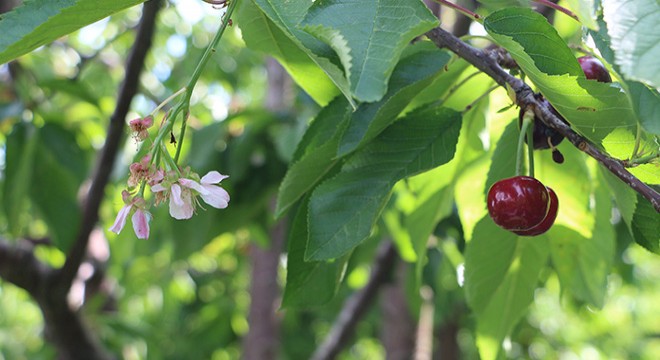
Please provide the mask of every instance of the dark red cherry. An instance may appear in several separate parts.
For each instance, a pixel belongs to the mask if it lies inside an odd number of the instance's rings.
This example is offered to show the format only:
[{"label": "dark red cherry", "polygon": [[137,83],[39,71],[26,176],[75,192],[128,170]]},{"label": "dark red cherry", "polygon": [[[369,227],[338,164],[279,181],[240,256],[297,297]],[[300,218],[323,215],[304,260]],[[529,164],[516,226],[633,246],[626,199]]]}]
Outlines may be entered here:
[{"label": "dark red cherry", "polygon": [[[539,150],[547,149],[551,148],[550,142],[554,148],[556,146],[565,138],[561,134],[545,125],[542,121],[535,116],[533,123],[534,128],[533,129],[534,149]],[[556,116],[566,123],[567,123],[561,115],[556,111],[542,95],[539,94],[535,96],[540,102],[546,105],[549,105],[552,112]],[[521,128],[524,114],[524,111],[521,107],[519,114],[519,126]]]},{"label": "dark red cherry", "polygon": [[529,230],[542,222],[548,213],[549,203],[549,196],[546,187],[539,181],[531,177],[525,176],[517,176],[501,180],[492,185],[488,192],[487,199],[487,204],[489,215],[497,225],[507,230],[514,231]]},{"label": "dark red cherry", "polygon": [[612,79],[608,71],[602,63],[598,59],[591,56],[584,56],[577,59],[580,64],[583,71],[587,79],[594,80],[601,82],[608,83],[612,82]]},{"label": "dark red cherry", "polygon": [[549,204],[549,208],[545,218],[541,223],[527,230],[513,231],[515,233],[521,236],[535,236],[543,234],[551,228],[557,216],[558,208],[558,198],[556,194],[550,187],[546,187],[550,197]]}]

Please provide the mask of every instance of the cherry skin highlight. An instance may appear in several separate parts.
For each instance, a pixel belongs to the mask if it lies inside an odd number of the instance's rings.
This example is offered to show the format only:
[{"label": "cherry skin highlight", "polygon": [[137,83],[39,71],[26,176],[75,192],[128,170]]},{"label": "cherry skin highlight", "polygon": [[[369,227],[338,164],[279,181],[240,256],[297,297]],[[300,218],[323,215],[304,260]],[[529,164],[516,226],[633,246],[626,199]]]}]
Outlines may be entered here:
[{"label": "cherry skin highlight", "polygon": [[577,59],[580,64],[583,71],[587,79],[594,80],[601,82],[607,83],[611,83],[612,79],[608,71],[602,63],[598,59],[591,56],[584,56]]},{"label": "cherry skin highlight", "polygon": [[487,204],[489,215],[497,225],[507,230],[514,231],[522,231],[531,229],[541,223],[547,217],[549,206],[549,195],[545,186],[539,181],[531,177],[525,176],[517,176],[501,180],[492,185],[488,192],[487,199]]},{"label": "cherry skin highlight", "polygon": [[556,219],[558,210],[558,198],[556,194],[550,187],[546,187],[550,197],[549,204],[549,209],[547,214],[543,221],[539,224],[527,230],[513,231],[515,234],[522,236],[536,236],[540,235],[544,233],[550,229],[554,223]]}]

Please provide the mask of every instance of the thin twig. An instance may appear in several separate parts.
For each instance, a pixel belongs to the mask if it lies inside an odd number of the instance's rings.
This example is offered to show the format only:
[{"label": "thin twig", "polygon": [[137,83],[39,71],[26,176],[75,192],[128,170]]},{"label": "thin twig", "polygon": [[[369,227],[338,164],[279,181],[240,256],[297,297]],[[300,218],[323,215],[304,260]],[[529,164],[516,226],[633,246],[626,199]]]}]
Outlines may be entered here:
[{"label": "thin twig", "polygon": [[367,284],[360,290],[350,297],[345,303],[330,332],[326,337],[324,341],[317,349],[311,358],[313,360],[325,360],[334,359],[340,352],[352,334],[356,325],[372,304],[381,285],[386,282],[392,269],[397,256],[393,243],[390,241],[386,241],[379,248],[371,274]]},{"label": "thin twig", "polygon": [[440,48],[447,48],[458,55],[495,80],[499,85],[510,88],[516,95],[516,103],[523,109],[531,108],[538,118],[549,127],[554,129],[564,136],[579,149],[595,159],[616,176],[650,202],[656,210],[660,213],[660,194],[649,186],[638,179],[626,169],[622,160],[615,159],[602,152],[588,140],[577,133],[560,119],[552,113],[549,106],[540,102],[535,98],[533,90],[521,80],[501,68],[494,57],[490,57],[486,52],[472,47],[450,33],[438,27],[425,34]]},{"label": "thin twig", "polygon": [[116,106],[108,127],[106,142],[101,152],[94,174],[89,192],[83,205],[83,218],[77,237],[68,254],[64,265],[59,272],[57,290],[62,293],[67,293],[85,256],[90,234],[98,220],[98,211],[104,196],[105,188],[108,183],[125,127],[125,118],[128,112],[133,98],[137,93],[140,75],[142,71],[147,53],[151,46],[155,25],[155,19],[161,0],[152,0],[144,4],[142,17],[131,52],[127,60],[125,77],[120,89]]}]

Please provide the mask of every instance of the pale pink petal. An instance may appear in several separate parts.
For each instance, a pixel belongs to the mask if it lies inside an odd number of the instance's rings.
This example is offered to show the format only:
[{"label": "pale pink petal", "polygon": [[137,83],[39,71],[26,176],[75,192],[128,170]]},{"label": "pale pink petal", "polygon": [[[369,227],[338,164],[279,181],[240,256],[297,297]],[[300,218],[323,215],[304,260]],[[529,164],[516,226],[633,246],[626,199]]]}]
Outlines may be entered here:
[{"label": "pale pink petal", "polygon": [[138,208],[132,217],[133,228],[138,239],[147,239],[149,236],[149,225],[150,217],[148,213]]},{"label": "pale pink petal", "polygon": [[227,207],[230,199],[229,194],[222,188],[218,186],[212,185],[204,185],[204,187],[208,193],[206,194],[201,194],[202,199],[208,204],[214,207],[219,209],[223,209]]},{"label": "pale pink petal", "polygon": [[204,175],[201,179],[201,184],[205,185],[208,184],[216,184],[229,177],[230,176],[220,174],[219,172],[215,171],[211,171]]},{"label": "pale pink petal", "polygon": [[162,185],[160,183],[152,186],[151,187],[151,191],[154,192],[160,192],[165,191],[168,189]]},{"label": "pale pink petal", "polygon": [[122,208],[117,215],[117,216],[114,223],[109,229],[111,231],[117,233],[115,234],[119,234],[125,225],[127,216],[130,212],[132,205],[133,204],[128,204],[123,207]]},{"label": "pale pink petal", "polygon": [[173,184],[170,189],[171,193],[170,200],[171,204],[173,201],[177,206],[181,206],[183,205],[183,201],[181,197],[181,189],[179,185],[175,184]]},{"label": "pale pink petal", "polygon": [[184,178],[181,178],[178,180],[181,185],[191,189],[195,190],[201,194],[206,194],[207,192],[200,184],[192,180]]},{"label": "pale pink petal", "polygon": [[[183,191],[176,185],[172,185],[172,196],[169,203],[169,211],[171,216],[176,219],[187,219],[191,218],[193,214],[192,197],[190,190],[184,189]],[[175,193],[174,188],[177,187],[178,197],[178,202],[175,198],[174,193]]]}]

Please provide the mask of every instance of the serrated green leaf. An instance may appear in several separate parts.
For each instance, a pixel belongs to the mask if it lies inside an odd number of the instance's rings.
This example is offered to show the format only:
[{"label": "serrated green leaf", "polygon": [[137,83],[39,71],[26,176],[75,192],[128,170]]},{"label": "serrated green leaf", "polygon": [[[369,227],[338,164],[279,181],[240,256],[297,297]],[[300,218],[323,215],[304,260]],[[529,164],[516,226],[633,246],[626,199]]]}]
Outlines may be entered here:
[{"label": "serrated green leaf", "polygon": [[3,173],[4,180],[3,187],[2,205],[7,218],[9,230],[14,237],[18,237],[25,223],[23,218],[29,189],[31,184],[33,165],[37,144],[39,140],[36,129],[30,124],[22,123],[18,123],[13,128],[11,133],[7,136],[5,148],[5,167]]},{"label": "serrated green leaf", "polygon": [[635,241],[640,245],[653,253],[660,254],[660,215],[647,200],[637,193],[637,206],[635,210],[632,223],[632,230]]},{"label": "serrated green leaf", "polygon": [[615,56],[615,62],[619,67],[625,78],[642,82],[658,89],[660,88],[660,64],[657,60],[660,56],[660,33],[652,30],[660,28],[660,3],[656,0],[602,0],[603,14],[604,19],[607,24],[607,29]]},{"label": "serrated green leaf", "polygon": [[429,49],[422,45],[415,45],[412,54],[402,59],[395,69],[389,82],[387,94],[379,102],[362,104],[352,115],[351,121],[343,136],[339,149],[339,155],[346,155],[369,141],[391,124],[406,107],[410,101],[432,82],[440,73],[451,57],[446,51],[436,49]]},{"label": "serrated green leaf", "polygon": [[337,163],[339,159],[335,157],[342,130],[350,116],[351,109],[347,100],[342,97],[338,97],[327,106],[321,110],[304,135],[294,156],[294,160],[281,183],[278,193],[275,216],[279,217],[292,205],[326,176]]},{"label": "serrated green leaf", "polygon": [[[585,237],[578,233],[561,225],[555,225],[546,234],[550,241],[552,261],[556,270],[563,290],[568,291],[576,297],[598,308],[603,306],[607,288],[607,278],[610,272],[615,250],[615,233],[610,221],[611,213],[610,194],[601,184],[596,192],[595,221],[591,237]],[[566,208],[562,205],[560,199],[560,209]]]},{"label": "serrated green leaf", "polygon": [[621,134],[636,134],[637,125],[632,107],[626,95],[617,84],[606,84],[586,79],[577,61],[567,46],[554,29],[543,16],[529,9],[516,8],[498,11],[485,19],[484,23],[487,30],[499,44],[507,49],[530,79],[553,105],[570,123],[573,128],[596,144],[600,144],[608,151],[632,153],[635,143],[634,139],[621,141]]},{"label": "serrated green leaf", "polygon": [[327,75],[297,43],[260,10],[254,2],[249,0],[239,2],[235,17],[236,22],[240,26],[242,36],[248,47],[271,55],[277,59],[287,71],[298,85],[302,87],[319,105],[324,106],[339,93],[338,89]]},{"label": "serrated green leaf", "polygon": [[[636,115],[637,122],[647,131],[654,134],[660,134],[660,104],[660,96],[657,90],[651,88],[637,81],[625,79],[621,79],[623,82],[634,111]],[[611,47],[611,40],[607,31],[607,25],[603,20],[601,16],[598,20],[599,27],[598,31],[590,31],[589,33],[602,56],[614,69],[617,73],[621,73],[621,70],[615,61],[615,55]]]},{"label": "serrated green leaf", "polygon": [[353,107],[357,106],[354,101],[348,81],[344,75],[340,60],[337,57],[336,53],[326,44],[302,30],[298,28],[298,24],[302,21],[313,2],[312,0],[293,0],[285,1],[263,0],[252,0],[267,17],[300,49],[315,63],[322,69],[342,93],[346,97]]},{"label": "serrated green leaf", "polygon": [[28,0],[12,11],[3,15],[0,21],[0,64],[5,63],[72,32],[124,9],[141,3],[145,0],[115,0],[111,1],[87,0]]},{"label": "serrated green leaf", "polygon": [[468,303],[477,316],[477,344],[482,359],[496,359],[501,350],[502,341],[521,317],[532,300],[540,272],[544,267],[549,254],[547,238],[543,236],[532,238],[519,238],[514,234],[499,228],[488,217],[484,217],[474,229],[473,238],[466,248],[465,273],[465,292]]},{"label": "serrated green leaf", "polygon": [[421,1],[377,0],[359,0],[343,1],[329,0],[315,2],[300,25],[305,30],[330,46],[338,55],[348,79],[353,96],[361,102],[372,102],[380,100],[387,90],[388,80],[404,48],[414,37],[422,34],[437,25],[438,21]]},{"label": "serrated green leaf", "polygon": [[309,260],[321,260],[335,258],[341,256],[367,238],[375,221],[386,202],[395,183],[399,180],[446,163],[453,157],[461,122],[459,113],[440,107],[431,107],[415,111],[396,122],[360,151],[350,157],[339,174],[318,186],[312,194],[309,210],[309,239],[305,257]]},{"label": "serrated green leaf", "polygon": [[350,253],[336,260],[305,262],[304,257],[307,241],[308,228],[307,223],[307,213],[308,201],[304,201],[299,208],[292,224],[289,237],[287,263],[287,279],[283,297],[283,307],[306,307],[323,305],[332,299],[337,291],[345,270]]}]

